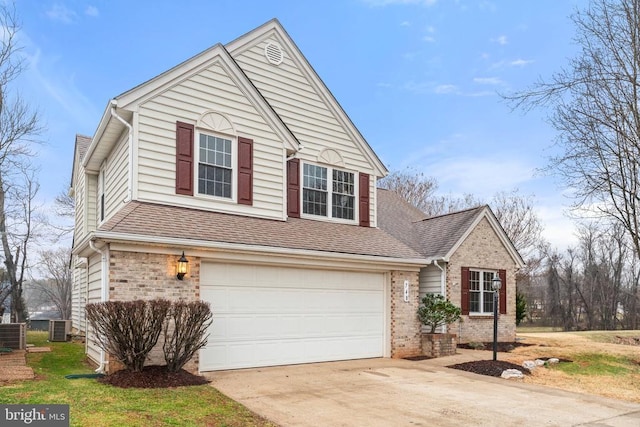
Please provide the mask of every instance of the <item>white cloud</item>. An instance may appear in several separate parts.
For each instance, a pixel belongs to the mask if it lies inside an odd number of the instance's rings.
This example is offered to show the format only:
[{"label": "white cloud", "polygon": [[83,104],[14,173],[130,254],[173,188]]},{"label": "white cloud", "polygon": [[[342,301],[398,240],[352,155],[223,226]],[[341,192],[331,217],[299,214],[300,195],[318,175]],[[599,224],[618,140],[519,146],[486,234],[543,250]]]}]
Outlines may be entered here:
[{"label": "white cloud", "polygon": [[77,16],[77,15],[73,10],[69,9],[64,5],[59,3],[54,3],[50,9],[46,11],[46,14],[51,20],[61,22],[65,24],[69,24],[73,22]]},{"label": "white cloud", "polygon": [[93,17],[95,17],[99,16],[99,11],[96,6],[89,5],[85,10],[85,15]]},{"label": "white cloud", "polygon": [[497,43],[501,45],[505,45],[509,43],[508,42],[507,36],[503,35],[500,36],[494,39],[491,39],[491,41]]},{"label": "white cloud", "polygon": [[438,85],[434,87],[434,92],[438,94],[443,94],[455,93],[459,92],[457,86],[450,84],[441,84],[443,85]]},{"label": "white cloud", "polygon": [[400,23],[400,26],[404,27],[408,27],[412,25],[411,24],[409,21],[404,21]]},{"label": "white cloud", "polygon": [[431,36],[424,36],[423,39],[423,41],[431,43],[435,42],[435,38]]},{"label": "white cloud", "polygon": [[490,68],[492,69],[496,69],[508,67],[523,67],[530,64],[534,63],[534,61],[533,60],[529,60],[521,59],[519,57],[519,59],[508,61],[505,60],[493,63]]},{"label": "white cloud", "polygon": [[505,83],[500,79],[496,77],[477,77],[473,79],[474,83],[482,84],[487,85],[501,85]]}]

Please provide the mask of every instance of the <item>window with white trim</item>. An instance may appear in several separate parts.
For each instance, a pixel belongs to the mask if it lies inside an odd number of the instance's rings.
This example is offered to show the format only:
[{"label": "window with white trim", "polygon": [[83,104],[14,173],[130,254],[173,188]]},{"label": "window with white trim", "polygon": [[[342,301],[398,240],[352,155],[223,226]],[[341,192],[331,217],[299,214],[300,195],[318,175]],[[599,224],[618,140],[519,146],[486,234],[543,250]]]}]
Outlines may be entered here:
[{"label": "window with white trim", "polygon": [[233,195],[233,188],[232,184],[233,180],[233,144],[231,139],[226,138],[203,133],[199,133],[198,182],[198,193],[219,197],[232,199]]},{"label": "window with white trim", "polygon": [[348,220],[355,220],[355,174],[352,172],[305,163],[303,165],[303,178],[302,213],[306,214]]},{"label": "window with white trim", "polygon": [[493,310],[494,294],[492,288],[492,281],[497,272],[491,271],[469,269],[469,312],[472,313],[493,314]]}]

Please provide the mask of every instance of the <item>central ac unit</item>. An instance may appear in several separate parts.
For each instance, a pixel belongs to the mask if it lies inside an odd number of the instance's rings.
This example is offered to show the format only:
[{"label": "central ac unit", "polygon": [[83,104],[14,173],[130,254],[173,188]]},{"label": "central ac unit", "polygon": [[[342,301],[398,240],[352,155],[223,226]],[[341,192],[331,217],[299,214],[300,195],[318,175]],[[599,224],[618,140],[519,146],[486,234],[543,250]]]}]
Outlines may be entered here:
[{"label": "central ac unit", "polygon": [[54,342],[62,342],[67,341],[67,336],[70,332],[71,324],[71,320],[49,320],[49,341]]},{"label": "central ac unit", "polygon": [[0,347],[5,347],[13,349],[24,350],[26,347],[26,323],[6,323],[4,324],[0,324]]}]

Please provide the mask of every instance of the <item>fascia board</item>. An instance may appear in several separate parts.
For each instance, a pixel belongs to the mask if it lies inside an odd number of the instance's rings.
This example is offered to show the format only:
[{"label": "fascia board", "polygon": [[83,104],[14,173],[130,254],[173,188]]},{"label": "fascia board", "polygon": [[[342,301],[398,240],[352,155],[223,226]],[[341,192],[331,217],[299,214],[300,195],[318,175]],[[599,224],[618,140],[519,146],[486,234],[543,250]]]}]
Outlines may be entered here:
[{"label": "fascia board", "polygon": [[[228,243],[189,239],[173,238],[131,234],[125,234],[96,231],[86,240],[102,240],[106,242],[168,246],[183,248],[189,248],[251,254],[259,254],[271,256],[285,256],[289,258],[312,260],[317,259],[336,261],[365,263],[373,266],[378,265],[386,265],[401,268],[418,269],[427,265],[427,260],[420,258],[398,258],[328,252],[252,245]],[[89,245],[83,241],[73,253],[82,252],[82,245]]]}]

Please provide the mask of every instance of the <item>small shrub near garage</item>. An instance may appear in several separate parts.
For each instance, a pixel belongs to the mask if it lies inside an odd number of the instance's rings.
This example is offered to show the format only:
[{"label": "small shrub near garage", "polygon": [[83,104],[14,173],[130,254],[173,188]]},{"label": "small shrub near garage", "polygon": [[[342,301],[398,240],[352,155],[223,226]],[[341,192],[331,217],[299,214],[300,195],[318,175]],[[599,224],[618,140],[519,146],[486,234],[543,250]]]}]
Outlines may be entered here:
[{"label": "small shrub near garage", "polygon": [[173,302],[163,299],[153,300],[115,301],[87,304],[86,309],[88,321],[96,333],[97,344],[100,348],[120,361],[129,372],[141,372],[150,353],[157,343],[160,335],[164,333],[164,341],[163,350],[167,372],[179,372],[199,349],[205,346],[207,342],[206,331],[211,323],[212,314],[208,303],[200,301],[185,302],[179,301]]}]

